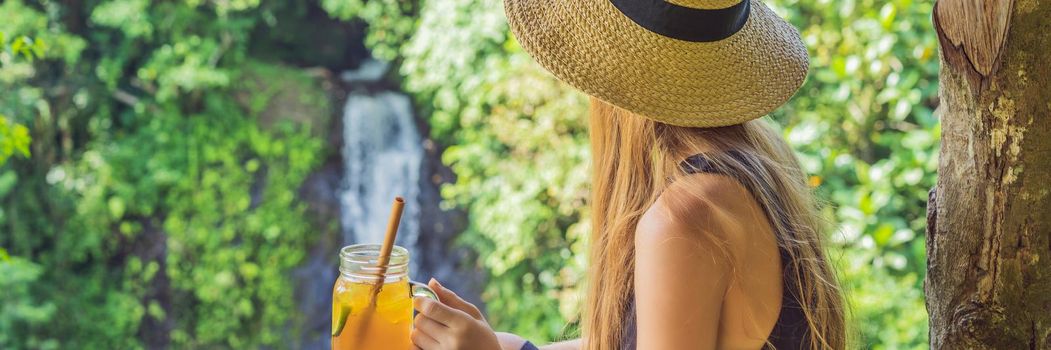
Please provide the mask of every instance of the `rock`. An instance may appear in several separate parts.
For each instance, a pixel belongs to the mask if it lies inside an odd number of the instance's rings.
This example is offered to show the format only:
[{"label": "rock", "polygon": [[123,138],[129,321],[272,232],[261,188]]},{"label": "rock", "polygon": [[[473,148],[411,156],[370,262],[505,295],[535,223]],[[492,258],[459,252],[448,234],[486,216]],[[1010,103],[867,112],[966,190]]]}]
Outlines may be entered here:
[{"label": "rock", "polygon": [[330,73],[323,69],[305,70],[271,63],[253,62],[248,65],[234,90],[235,99],[252,115],[256,117],[260,126],[270,131],[282,122],[290,122],[296,125],[308,128],[315,137],[327,137],[332,128],[334,116],[331,101],[331,94],[338,92],[330,79],[325,79]]}]

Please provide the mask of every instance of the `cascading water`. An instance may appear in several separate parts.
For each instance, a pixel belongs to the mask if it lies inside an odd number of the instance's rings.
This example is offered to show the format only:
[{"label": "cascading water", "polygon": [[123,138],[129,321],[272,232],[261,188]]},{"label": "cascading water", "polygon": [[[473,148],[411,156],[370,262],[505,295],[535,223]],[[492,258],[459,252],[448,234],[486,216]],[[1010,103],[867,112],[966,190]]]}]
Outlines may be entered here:
[{"label": "cascading water", "polygon": [[344,187],[340,197],[344,245],[360,243],[382,243],[392,201],[397,196],[404,197],[406,204],[398,235],[397,244],[412,250],[419,233],[419,182],[423,152],[422,141],[414,122],[411,103],[407,96],[393,92],[380,92],[373,95],[351,93],[348,97],[344,109],[344,144],[342,152],[345,168]]}]

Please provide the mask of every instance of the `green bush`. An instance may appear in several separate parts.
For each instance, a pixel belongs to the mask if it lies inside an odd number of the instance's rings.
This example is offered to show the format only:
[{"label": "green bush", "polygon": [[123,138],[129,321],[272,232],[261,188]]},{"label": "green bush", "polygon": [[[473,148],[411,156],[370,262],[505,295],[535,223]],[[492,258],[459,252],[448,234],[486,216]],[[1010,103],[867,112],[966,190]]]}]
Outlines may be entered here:
[{"label": "green bush", "polygon": [[[288,116],[263,116],[276,90],[293,89],[325,119],[330,111],[318,82],[299,70],[253,60],[249,52],[253,33],[271,27],[274,13],[302,11],[304,5],[250,1],[211,2],[189,1],[159,2],[132,0],[90,1],[75,7],[13,0],[0,3],[0,32],[29,37],[48,43],[37,61],[12,61],[9,53],[0,54],[0,112],[28,128],[33,136],[31,159],[15,157],[0,169],[0,248],[17,257],[0,262],[0,286],[15,285],[16,294],[6,294],[0,317],[0,348],[48,348],[126,349],[168,345],[174,348],[251,348],[283,346],[295,336],[286,330],[296,314],[289,271],[302,261],[314,228],[305,217],[305,204],[296,199],[300,184],[325,155],[324,142],[309,129],[326,127]],[[25,141],[16,138],[15,149],[26,155]]]},{"label": "green bush", "polygon": [[[27,128],[23,125],[14,122],[4,115],[0,113],[0,166],[4,165],[9,158],[14,155],[29,156],[29,143],[31,139]],[[9,42],[2,31],[0,31],[0,67],[3,67],[4,63],[11,61],[20,57],[30,61],[36,57],[43,55],[45,46],[42,40],[34,40],[28,37],[22,36],[14,38]]]},{"label": "green bush", "polygon": [[31,348],[44,349],[57,349],[57,342],[52,339],[45,339],[29,331],[37,327],[42,327],[55,316],[56,310],[54,305],[50,303],[39,303],[33,300],[29,286],[37,280],[42,273],[42,267],[19,257],[10,257],[4,249],[0,248],[0,289],[5,292],[0,294],[0,347],[7,349]]}]

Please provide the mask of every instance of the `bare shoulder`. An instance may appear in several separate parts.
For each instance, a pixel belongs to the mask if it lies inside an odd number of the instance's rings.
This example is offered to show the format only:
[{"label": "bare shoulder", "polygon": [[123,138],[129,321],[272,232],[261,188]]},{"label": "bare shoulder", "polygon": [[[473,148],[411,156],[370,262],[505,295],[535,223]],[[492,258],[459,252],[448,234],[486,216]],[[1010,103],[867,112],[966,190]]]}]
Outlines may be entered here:
[{"label": "bare shoulder", "polygon": [[693,238],[697,241],[710,241],[705,239],[696,239],[706,235],[712,235],[722,241],[732,242],[745,237],[738,237],[744,233],[740,223],[755,221],[758,206],[748,190],[737,181],[727,176],[715,174],[694,174],[672,183],[643,215],[636,229],[636,244],[652,240],[662,240],[672,237]]}]

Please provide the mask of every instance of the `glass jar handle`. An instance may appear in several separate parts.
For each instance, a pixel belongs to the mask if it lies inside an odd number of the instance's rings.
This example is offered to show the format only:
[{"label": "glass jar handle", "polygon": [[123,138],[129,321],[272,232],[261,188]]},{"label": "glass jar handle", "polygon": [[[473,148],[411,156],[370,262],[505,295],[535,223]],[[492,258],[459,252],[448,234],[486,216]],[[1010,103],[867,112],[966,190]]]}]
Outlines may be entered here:
[{"label": "glass jar handle", "polygon": [[425,297],[430,298],[437,301],[440,301],[435,292],[430,288],[426,285],[422,283],[414,281],[410,281],[411,293],[413,297]]}]

